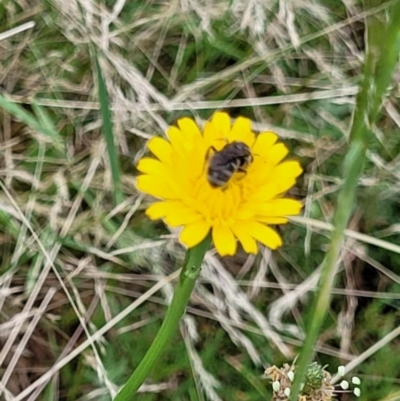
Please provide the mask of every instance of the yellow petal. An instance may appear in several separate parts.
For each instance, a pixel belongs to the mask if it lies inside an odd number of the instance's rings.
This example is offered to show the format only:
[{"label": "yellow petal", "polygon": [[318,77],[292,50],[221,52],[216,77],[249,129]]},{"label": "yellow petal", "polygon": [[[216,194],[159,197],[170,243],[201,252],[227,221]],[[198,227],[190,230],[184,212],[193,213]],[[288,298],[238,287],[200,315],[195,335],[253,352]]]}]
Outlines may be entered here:
[{"label": "yellow petal", "polygon": [[277,197],[295,185],[296,181],[295,178],[289,177],[279,177],[278,175],[274,175],[266,184],[262,185],[262,184],[253,190],[253,193],[249,197],[249,201],[254,202],[265,202]]},{"label": "yellow petal", "polygon": [[155,220],[162,218],[163,218],[173,211],[182,207],[183,203],[182,202],[178,200],[179,201],[165,201],[155,202],[150,205],[146,210],[146,214],[150,219]]},{"label": "yellow petal", "polygon": [[168,139],[170,140],[173,150],[175,150],[180,156],[184,157],[187,152],[186,150],[187,146],[185,146],[185,141],[190,141],[190,138],[186,137],[186,139],[184,135],[176,126],[172,126],[168,128],[167,133]]},{"label": "yellow petal", "polygon": [[251,129],[251,120],[247,118],[242,117],[238,117],[235,121],[229,134],[228,137],[229,142],[238,141],[243,142],[251,148],[253,146],[255,139],[255,135]]},{"label": "yellow petal", "polygon": [[201,133],[197,125],[193,119],[185,117],[178,120],[177,123],[180,130],[186,137],[197,137],[197,138],[201,137]]},{"label": "yellow petal", "polygon": [[137,168],[140,172],[151,175],[153,175],[161,177],[169,176],[170,172],[167,166],[158,160],[152,158],[148,158],[144,157],[144,158],[140,159],[139,164],[138,162]]},{"label": "yellow petal", "polygon": [[271,132],[263,132],[259,134],[258,134],[252,149],[253,155],[258,156],[256,155],[263,157],[268,154],[271,148],[275,143],[278,139],[278,137],[275,133]]},{"label": "yellow petal", "polygon": [[228,226],[217,225],[213,227],[212,234],[214,244],[218,252],[221,256],[234,255],[236,251],[236,241],[232,231]]},{"label": "yellow petal", "polygon": [[247,118],[241,117],[237,117],[239,118],[236,118],[233,124],[228,137],[230,141],[241,140],[242,140],[241,134],[242,135],[251,132],[251,120]]},{"label": "yellow petal", "polygon": [[261,223],[254,221],[248,221],[246,222],[242,222],[241,226],[243,230],[254,238],[261,243],[272,249],[275,249],[282,245],[282,240],[280,236],[274,230],[267,226]]},{"label": "yellow petal", "polygon": [[253,156],[254,156],[252,164],[247,168],[248,175],[255,188],[265,184],[273,179],[272,172],[275,166],[274,166],[265,159],[260,157],[255,153],[253,151]]},{"label": "yellow petal", "polygon": [[[274,198],[282,192],[281,187],[282,184],[279,182],[272,181],[254,190],[250,197],[249,198],[249,202],[247,203],[251,204],[257,202],[265,202],[270,200]],[[293,185],[294,181],[295,180],[291,180],[291,186]]]},{"label": "yellow petal", "polygon": [[192,209],[188,207],[182,203],[180,207],[176,208],[168,213],[165,218],[166,223],[173,227],[177,227],[179,226],[191,224],[199,221],[205,219],[201,215]]},{"label": "yellow petal", "polygon": [[212,117],[211,123],[212,123],[216,135],[216,139],[221,138],[228,138],[229,133],[231,124],[230,123],[230,118],[228,114],[224,112],[216,112]]},{"label": "yellow petal", "polygon": [[170,199],[180,199],[180,194],[175,191],[171,185],[168,185],[164,182],[160,181],[160,179],[147,175],[141,175],[137,177],[136,188],[145,193],[153,196],[157,198]]},{"label": "yellow petal", "polygon": [[269,225],[286,224],[288,221],[288,219],[284,217],[277,217],[261,216],[257,216],[256,219],[258,221],[265,224]]},{"label": "yellow petal", "polygon": [[280,199],[274,199],[264,203],[259,204],[254,207],[256,214],[263,216],[273,217],[277,217],[281,216],[281,217],[293,215],[298,215],[302,208],[301,202],[291,199],[284,198]]},{"label": "yellow petal", "polygon": [[172,151],[172,147],[170,143],[166,140],[162,138],[158,137],[155,137],[151,139],[150,140],[147,144],[148,149],[162,162],[168,164],[170,163],[171,159]]},{"label": "yellow petal", "polygon": [[303,171],[298,161],[295,161],[291,160],[282,163],[274,167],[273,171],[273,175],[279,177],[279,178],[284,177],[291,177],[295,178],[299,176]]},{"label": "yellow petal", "polygon": [[195,121],[190,118],[181,118],[177,123],[184,138],[185,156],[186,164],[189,167],[183,166],[179,170],[188,172],[197,179],[204,169],[204,164],[206,160],[206,154],[208,149],[211,145],[206,146],[204,139]]},{"label": "yellow petal", "polygon": [[291,178],[285,178],[280,181],[277,185],[276,187],[277,189],[276,196],[280,195],[295,185],[296,181],[295,178]]},{"label": "yellow petal", "polygon": [[211,147],[213,144],[216,138],[216,132],[212,123],[208,121],[207,121],[204,126],[204,131],[203,135],[204,139],[207,149]]},{"label": "yellow petal", "polygon": [[238,239],[242,245],[245,252],[248,253],[252,253],[256,254],[258,252],[258,248],[256,242],[252,236],[248,234],[241,228],[241,225],[242,224],[238,223],[234,225],[231,228],[234,234]]},{"label": "yellow petal", "polygon": [[286,146],[282,143],[278,143],[271,148],[270,151],[265,157],[269,164],[276,165],[284,159],[287,155],[289,151],[288,150]]},{"label": "yellow petal", "polygon": [[204,220],[188,225],[186,225],[183,229],[179,237],[180,241],[188,247],[191,248],[199,244],[207,235],[210,229],[210,225]]},{"label": "yellow petal", "polygon": [[239,221],[246,220],[248,220],[254,217],[254,211],[251,206],[253,206],[250,204],[246,204],[242,206],[240,210],[239,209],[236,215],[235,214],[235,219]]},{"label": "yellow petal", "polygon": [[303,207],[302,203],[300,201],[292,199],[283,198],[281,199],[277,199],[271,202],[275,208],[276,212],[277,211],[279,210],[282,214],[280,215],[287,216],[296,215],[300,213]]}]

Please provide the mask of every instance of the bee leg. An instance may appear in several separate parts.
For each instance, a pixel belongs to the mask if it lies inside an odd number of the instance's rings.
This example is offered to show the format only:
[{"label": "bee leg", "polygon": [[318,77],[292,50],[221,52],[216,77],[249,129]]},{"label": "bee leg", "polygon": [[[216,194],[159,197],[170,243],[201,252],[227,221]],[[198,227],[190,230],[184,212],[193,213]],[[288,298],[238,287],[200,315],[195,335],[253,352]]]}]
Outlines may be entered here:
[{"label": "bee leg", "polygon": [[206,170],[207,166],[207,161],[209,160],[210,156],[211,149],[214,153],[218,151],[217,150],[214,146],[211,146],[207,151],[205,157],[205,162],[203,168],[203,173]]},{"label": "bee leg", "polygon": [[210,146],[212,147],[208,148],[208,150],[207,150],[205,159],[208,160],[210,155],[210,151],[213,150],[215,154],[217,152],[218,152],[216,148],[214,146]]}]

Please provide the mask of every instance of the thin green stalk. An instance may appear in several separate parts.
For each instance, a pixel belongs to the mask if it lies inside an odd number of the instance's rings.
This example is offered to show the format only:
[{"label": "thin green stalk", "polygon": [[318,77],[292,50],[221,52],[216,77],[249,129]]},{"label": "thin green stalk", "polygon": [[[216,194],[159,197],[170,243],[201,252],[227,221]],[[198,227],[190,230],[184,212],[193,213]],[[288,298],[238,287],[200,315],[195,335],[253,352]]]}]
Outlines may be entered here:
[{"label": "thin green stalk", "polygon": [[387,26],[382,26],[382,22],[377,19],[369,27],[369,40],[364,68],[364,74],[360,92],[357,98],[356,107],[350,138],[350,146],[344,162],[344,175],[343,184],[340,190],[336,208],[333,219],[334,228],[332,235],[329,249],[324,260],[319,286],[319,290],[313,306],[312,317],[303,348],[297,363],[295,378],[291,390],[290,401],[297,401],[299,392],[312,356],[315,344],[330,304],[331,294],[344,237],[344,232],[353,211],[358,180],[362,171],[366,152],[372,133],[372,128],[378,117],[384,95],[390,83],[392,74],[397,63],[400,46],[400,0],[396,0],[390,11],[390,19]]},{"label": "thin green stalk", "polygon": [[178,329],[179,323],[184,313],[197,279],[200,272],[205,253],[209,249],[211,240],[209,235],[205,240],[195,247],[188,250],[176,289],[172,300],[169,306],[163,322],[153,342],[142,361],[115,398],[114,401],[128,401],[133,400],[137,391],[151,372],[153,368],[157,365],[166,348],[170,345],[174,335]]},{"label": "thin green stalk", "polygon": [[64,152],[63,139],[59,134],[52,121],[46,112],[44,108],[38,105],[35,100],[32,100],[31,105],[36,114],[35,115],[25,109],[20,105],[0,94],[0,106],[16,119],[22,122],[36,131],[43,134],[50,139],[56,148]]},{"label": "thin green stalk", "polygon": [[95,58],[97,73],[100,107],[102,122],[102,132],[106,142],[110,165],[114,189],[113,194],[115,206],[122,203],[124,199],[124,195],[122,189],[120,166],[117,149],[116,148],[110,106],[107,89],[97,54],[95,54]]}]

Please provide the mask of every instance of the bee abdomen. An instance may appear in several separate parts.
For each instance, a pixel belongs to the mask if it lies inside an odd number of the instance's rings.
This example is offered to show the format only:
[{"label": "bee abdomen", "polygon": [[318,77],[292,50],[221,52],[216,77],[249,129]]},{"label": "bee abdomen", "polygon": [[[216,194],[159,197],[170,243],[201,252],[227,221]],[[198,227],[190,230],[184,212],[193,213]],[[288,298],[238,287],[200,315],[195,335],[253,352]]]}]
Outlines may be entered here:
[{"label": "bee abdomen", "polygon": [[209,169],[207,176],[209,182],[211,186],[216,187],[221,187],[226,185],[236,170],[234,166],[230,165],[228,165],[221,169],[215,170]]},{"label": "bee abdomen", "polygon": [[217,188],[225,187],[234,174],[239,171],[244,172],[246,171],[242,168],[246,168],[252,161],[252,155],[248,146],[242,142],[234,141],[229,143],[222,149],[218,151],[214,148],[209,148],[214,150],[214,153],[209,162],[207,173],[207,179],[212,187]]}]

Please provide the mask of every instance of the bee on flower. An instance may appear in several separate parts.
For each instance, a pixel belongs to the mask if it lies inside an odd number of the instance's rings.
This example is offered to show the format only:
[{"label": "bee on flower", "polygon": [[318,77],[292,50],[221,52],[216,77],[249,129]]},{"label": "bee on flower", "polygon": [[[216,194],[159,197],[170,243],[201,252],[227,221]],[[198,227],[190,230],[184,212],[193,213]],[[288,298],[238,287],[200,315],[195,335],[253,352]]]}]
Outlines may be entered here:
[{"label": "bee on flower", "polygon": [[217,111],[201,130],[191,118],[178,119],[177,126],[169,127],[167,134],[168,139],[157,137],[152,138],[147,145],[154,157],[145,157],[140,160],[137,167],[142,174],[137,178],[137,189],[159,199],[148,207],[146,214],[153,220],[162,219],[172,227],[182,227],[179,240],[190,249],[200,243],[210,232],[216,249],[220,255],[232,255],[236,252],[238,240],[247,253],[258,253],[257,241],[273,250],[281,246],[282,240],[278,233],[269,226],[288,222],[287,216],[299,214],[302,206],[300,202],[283,196],[295,183],[302,170],[298,162],[293,160],[284,160],[288,153],[286,146],[278,141],[277,135],[272,132],[262,132],[257,135],[251,130],[251,120],[239,116],[231,125],[229,114]]},{"label": "bee on flower", "polygon": [[252,162],[253,158],[251,151],[245,143],[237,141],[232,142],[227,144],[219,151],[213,147],[211,148],[214,152],[214,154],[208,163],[207,178],[211,186],[216,188],[221,187],[226,188],[231,178],[238,172],[246,173],[247,166]]}]

